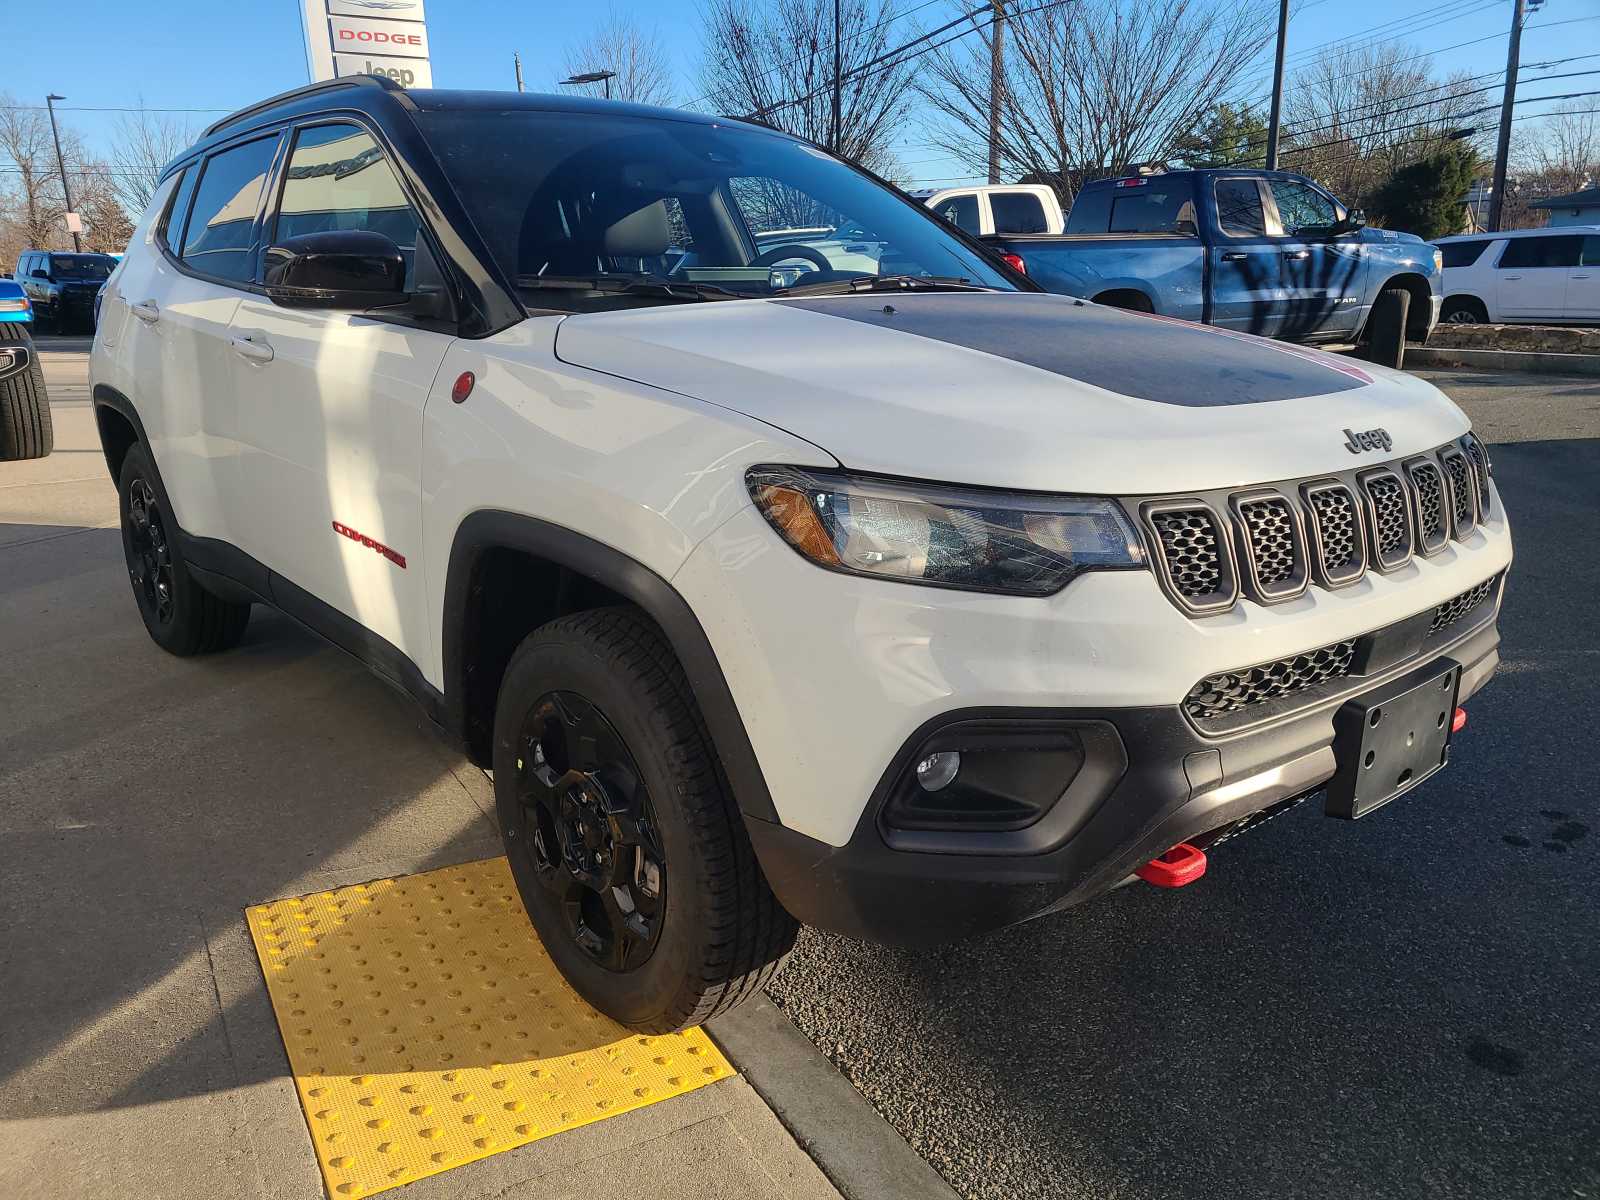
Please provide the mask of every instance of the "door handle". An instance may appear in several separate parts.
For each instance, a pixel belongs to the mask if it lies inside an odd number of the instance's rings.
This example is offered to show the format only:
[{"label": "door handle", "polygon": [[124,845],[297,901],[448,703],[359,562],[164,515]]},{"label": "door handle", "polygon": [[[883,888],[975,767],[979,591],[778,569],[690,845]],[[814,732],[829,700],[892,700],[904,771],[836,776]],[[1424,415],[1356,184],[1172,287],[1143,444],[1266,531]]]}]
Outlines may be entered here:
[{"label": "door handle", "polygon": [[274,356],[273,348],[267,343],[240,336],[229,336],[229,345],[240,355],[251,362],[262,363],[272,362]]},{"label": "door handle", "polygon": [[1519,274],[1506,274],[1501,277],[1507,280],[1521,280],[1523,277]]},{"label": "door handle", "polygon": [[1287,250],[1283,252],[1284,256],[1289,259],[1298,260],[1308,259],[1312,253],[1307,249],[1298,249],[1296,250]]},{"label": "door handle", "polygon": [[1570,279],[1581,280],[1585,280],[1591,277],[1588,273],[1584,273],[1580,274],[1573,274],[1569,276]]},{"label": "door handle", "polygon": [[138,318],[147,323],[155,323],[159,318],[159,306],[153,298],[148,300],[131,304],[130,311]]},{"label": "door handle", "polygon": [[1227,262],[1244,261],[1250,257],[1246,252],[1224,252],[1221,256],[1222,261]]}]

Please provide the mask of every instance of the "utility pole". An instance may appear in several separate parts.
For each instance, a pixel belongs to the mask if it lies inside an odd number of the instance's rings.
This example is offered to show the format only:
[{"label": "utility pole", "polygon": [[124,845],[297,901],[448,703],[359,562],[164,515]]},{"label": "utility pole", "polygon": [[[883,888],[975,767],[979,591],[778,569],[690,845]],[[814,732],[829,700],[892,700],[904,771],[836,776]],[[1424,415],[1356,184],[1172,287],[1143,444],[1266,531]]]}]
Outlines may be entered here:
[{"label": "utility pole", "polygon": [[836,155],[840,153],[842,110],[842,37],[841,0],[834,0],[833,6],[834,30],[832,99],[829,149]]},{"label": "utility pole", "polygon": [[991,55],[990,104],[988,140],[988,183],[992,185],[1000,183],[1001,110],[1004,96],[1004,41],[1005,19],[1004,0],[991,0],[993,15],[991,26]]},{"label": "utility pole", "polygon": [[[57,100],[66,98],[52,93],[47,96],[47,101],[58,166],[64,197],[68,224],[74,212],[67,175],[65,169],[53,104]],[[75,250],[82,252],[81,234],[73,229],[72,233]]]},{"label": "utility pole", "polygon": [[1274,80],[1267,137],[1265,166],[1267,170],[1277,170],[1279,165],[1279,143],[1287,27],[1289,18],[1289,0],[1280,0],[1280,6],[1277,36]]},{"label": "utility pole", "polygon": [[514,52],[514,70],[516,86],[516,90],[521,94],[525,90],[522,70],[522,66],[519,53]]},{"label": "utility pole", "polygon": [[1520,37],[1526,14],[1526,0],[1514,0],[1512,22],[1509,36],[1507,64],[1493,175],[1487,232],[1500,231],[1506,185],[1506,173],[1520,54]]}]

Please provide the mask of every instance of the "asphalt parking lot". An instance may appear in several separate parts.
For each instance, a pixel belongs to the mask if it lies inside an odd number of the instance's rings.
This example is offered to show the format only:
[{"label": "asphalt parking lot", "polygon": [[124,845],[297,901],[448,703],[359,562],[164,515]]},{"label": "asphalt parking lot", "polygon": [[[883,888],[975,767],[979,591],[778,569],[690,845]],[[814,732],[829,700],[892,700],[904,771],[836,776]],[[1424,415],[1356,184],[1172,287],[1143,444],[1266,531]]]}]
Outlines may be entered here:
[{"label": "asphalt parking lot", "polygon": [[[931,954],[902,954],[808,931],[771,996],[911,1144],[966,1196],[1176,1200],[1217,1197],[1600,1197],[1600,818],[1587,729],[1600,705],[1600,564],[1588,548],[1600,519],[1600,379],[1426,372],[1464,404],[1489,442],[1519,543],[1503,620],[1502,673],[1472,705],[1449,772],[1356,825],[1327,821],[1308,804],[1217,850],[1206,880],[1177,894],[1132,887],[1085,908]],[[0,468],[0,1032],[0,1196],[317,1195],[321,1188],[240,909],[263,899],[497,854],[487,781],[432,737],[410,706],[352,662],[278,616],[259,611],[239,653],[182,663],[149,644],[126,591],[111,488],[91,429],[79,339],[44,340],[61,448],[47,461]],[[496,1156],[467,1184],[449,1172],[400,1195],[596,1195],[670,1194],[685,1165],[652,1156],[661,1125],[618,1118],[574,1135],[564,1149]],[[742,1103],[718,1083],[672,1120],[706,1122],[707,1153],[759,1153],[717,1132]]]}]

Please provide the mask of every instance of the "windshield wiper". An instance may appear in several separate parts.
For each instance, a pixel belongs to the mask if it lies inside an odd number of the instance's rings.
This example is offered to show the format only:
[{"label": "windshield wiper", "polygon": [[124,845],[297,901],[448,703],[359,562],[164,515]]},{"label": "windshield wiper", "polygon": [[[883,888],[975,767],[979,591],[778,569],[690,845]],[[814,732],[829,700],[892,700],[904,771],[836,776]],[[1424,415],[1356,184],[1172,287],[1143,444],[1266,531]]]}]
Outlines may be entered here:
[{"label": "windshield wiper", "polygon": [[894,291],[990,291],[994,289],[974,284],[969,277],[899,275],[865,276],[849,280],[797,285],[774,291],[772,295],[791,296],[820,295]]},{"label": "windshield wiper", "polygon": [[711,284],[685,281],[627,279],[614,277],[518,276],[516,282],[519,288],[530,290],[555,290],[571,292],[597,292],[610,295],[654,296],[685,302],[731,299],[746,299],[750,297]]}]

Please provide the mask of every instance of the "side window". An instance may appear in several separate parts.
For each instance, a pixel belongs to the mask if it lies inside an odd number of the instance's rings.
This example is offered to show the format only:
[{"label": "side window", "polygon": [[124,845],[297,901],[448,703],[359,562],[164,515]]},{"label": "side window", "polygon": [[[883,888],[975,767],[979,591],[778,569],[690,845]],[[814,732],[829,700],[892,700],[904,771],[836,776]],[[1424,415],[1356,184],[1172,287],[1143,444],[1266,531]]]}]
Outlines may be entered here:
[{"label": "side window", "polygon": [[1185,180],[1145,184],[1113,196],[1108,233],[1196,233],[1191,185]]},{"label": "side window", "polygon": [[980,224],[978,200],[975,194],[967,193],[950,197],[940,203],[935,210],[938,215],[968,233],[978,234],[981,228]]},{"label": "side window", "polygon": [[185,231],[181,256],[184,263],[200,273],[228,280],[247,281],[253,276],[253,231],[261,194],[279,140],[276,135],[239,145],[209,157],[204,164]]},{"label": "side window", "polygon": [[1490,244],[1488,239],[1444,243],[1436,247],[1441,250],[1444,268],[1453,268],[1470,266],[1480,258],[1485,248]]},{"label": "side window", "polygon": [[1260,237],[1266,234],[1265,216],[1259,186],[1255,179],[1224,179],[1216,180],[1214,192],[1220,229],[1225,235],[1233,237]]},{"label": "side window", "polygon": [[1038,196],[1027,193],[993,193],[989,196],[996,233],[1009,234],[1042,234],[1047,232],[1047,224],[1043,204]]},{"label": "side window", "polygon": [[1564,268],[1578,265],[1585,238],[1581,235],[1564,235],[1560,236],[1538,236],[1509,239],[1498,264],[1501,269],[1516,268]]},{"label": "side window", "polygon": [[1587,267],[1594,266],[1600,266],[1600,236],[1590,235],[1585,238],[1579,265]]},{"label": "side window", "polygon": [[419,221],[382,149],[366,130],[349,122],[306,127],[299,130],[286,173],[272,240],[274,244],[306,234],[333,231],[365,231],[383,234],[399,247],[407,264],[407,291],[412,290]]},{"label": "side window", "polygon": [[1332,226],[1337,220],[1335,206],[1327,196],[1301,182],[1290,180],[1270,180],[1269,184],[1278,210],[1281,226],[1286,233],[1292,234],[1303,229]]},{"label": "side window", "polygon": [[175,254],[180,252],[183,244],[184,227],[200,170],[196,163],[184,169],[160,226],[159,235],[164,245]]}]

